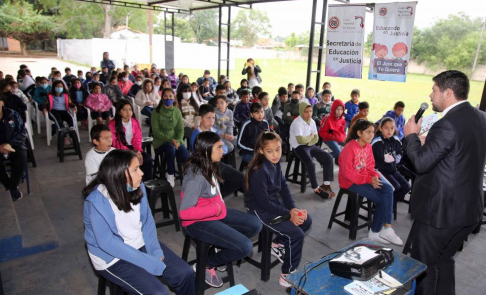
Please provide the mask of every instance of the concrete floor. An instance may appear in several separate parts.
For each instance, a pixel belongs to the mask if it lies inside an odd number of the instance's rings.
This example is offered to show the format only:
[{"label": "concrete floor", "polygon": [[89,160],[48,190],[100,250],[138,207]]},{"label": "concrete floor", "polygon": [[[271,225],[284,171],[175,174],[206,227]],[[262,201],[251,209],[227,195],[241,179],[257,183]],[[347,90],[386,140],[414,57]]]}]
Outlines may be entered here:
[{"label": "concrete floor", "polygon": [[[49,251],[1,263],[0,268],[5,294],[96,294],[97,280],[87,254],[83,234],[82,206],[83,202],[80,193],[85,183],[84,162],[73,156],[68,156],[62,164],[56,157],[56,138],[48,148],[45,142],[45,129],[42,135],[35,135],[35,152],[38,168],[29,168],[32,194],[14,204],[17,210],[28,207],[25,203],[34,201],[42,203],[59,240],[59,248]],[[346,230],[335,224],[331,231],[327,227],[334,200],[322,200],[309,190],[301,195],[298,185],[290,184],[291,190],[298,206],[307,209],[312,216],[314,223],[305,240],[301,267],[307,262],[312,262],[351,243]],[[462,252],[458,253],[456,267],[456,286],[457,294],[485,294],[486,284],[486,271],[484,267],[486,260],[486,227],[479,235],[471,235]],[[251,290],[255,288],[263,294],[288,294],[278,285],[279,265],[271,271],[271,279],[267,282],[260,281],[259,270],[247,263],[243,263],[240,268],[235,266],[235,279],[237,284],[242,284]],[[183,235],[172,226],[157,229],[159,240],[164,243],[176,253],[182,254]],[[397,234],[405,241],[412,223],[407,212],[408,205],[399,203],[398,218],[394,225]],[[230,197],[225,199],[227,206],[243,210],[243,199],[240,193],[239,197]],[[87,131],[81,130],[81,139],[83,155],[91,148],[87,138]],[[228,287],[226,283],[221,289],[209,289],[205,294],[214,294]],[[368,232],[364,229],[358,232],[358,239],[366,237]],[[10,201],[7,193],[0,193],[3,202]],[[337,168],[335,174],[334,190],[338,191]],[[180,192],[180,184],[174,189],[177,196]],[[26,186],[22,183],[21,189],[26,195]],[[322,177],[322,172],[318,171],[318,178]],[[398,247],[393,247],[398,251],[403,250]]]}]

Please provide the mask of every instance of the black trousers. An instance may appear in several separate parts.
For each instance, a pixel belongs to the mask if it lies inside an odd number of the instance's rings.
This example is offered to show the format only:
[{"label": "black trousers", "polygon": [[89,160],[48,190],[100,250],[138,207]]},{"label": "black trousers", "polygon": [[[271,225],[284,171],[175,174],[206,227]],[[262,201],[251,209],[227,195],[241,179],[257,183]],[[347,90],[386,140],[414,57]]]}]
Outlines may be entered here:
[{"label": "black trousers", "polygon": [[454,256],[460,246],[471,232],[476,228],[477,224],[472,225],[460,228],[443,228],[439,229],[415,220],[413,228],[412,257],[413,258],[427,265],[427,269],[425,273],[417,279],[417,284],[416,295],[432,295],[436,294],[441,295],[451,295],[455,294],[455,265]]},{"label": "black trousers", "polygon": [[394,196],[394,202],[403,201],[406,194],[410,191],[411,187],[408,181],[397,171],[393,172],[395,173],[391,173],[381,172],[383,175],[390,183],[394,188],[395,189],[393,194]]},{"label": "black trousers", "polygon": [[312,224],[312,219],[309,214],[304,222],[304,223],[299,226],[295,225],[289,220],[271,226],[268,221],[268,214],[259,215],[256,210],[250,210],[249,213],[258,217],[264,226],[265,226],[275,234],[275,241],[285,246],[285,252],[284,261],[281,269],[284,274],[290,273],[297,269],[301,260],[305,235],[305,234],[310,228]]},{"label": "black trousers", "polygon": [[67,112],[69,111],[62,111],[53,109],[50,111],[50,115],[54,118],[55,118],[58,124],[59,124],[58,128],[64,128],[63,121],[67,122],[70,127],[72,127],[74,126],[73,119],[69,113]]},{"label": "black trousers", "polygon": [[17,149],[16,152],[9,153],[8,159],[10,162],[10,176],[7,174],[5,165],[4,163],[5,159],[3,155],[0,155],[0,182],[5,186],[6,190],[14,189],[18,186],[21,180],[22,175],[26,167],[27,157],[27,151]]},{"label": "black trousers", "polygon": [[244,174],[241,172],[235,169],[230,165],[226,164],[222,162],[219,162],[219,171],[222,178],[224,182],[220,185],[222,197],[225,197],[233,193],[238,190],[242,189],[244,184]]},{"label": "black trousers", "polygon": [[314,167],[313,157],[323,166],[323,181],[333,181],[333,171],[334,167],[333,158],[330,154],[315,145],[310,146],[304,145],[300,145],[294,149],[295,152],[299,158],[304,164],[308,172],[311,183],[312,188],[315,189],[319,187],[316,177],[315,166]]}]

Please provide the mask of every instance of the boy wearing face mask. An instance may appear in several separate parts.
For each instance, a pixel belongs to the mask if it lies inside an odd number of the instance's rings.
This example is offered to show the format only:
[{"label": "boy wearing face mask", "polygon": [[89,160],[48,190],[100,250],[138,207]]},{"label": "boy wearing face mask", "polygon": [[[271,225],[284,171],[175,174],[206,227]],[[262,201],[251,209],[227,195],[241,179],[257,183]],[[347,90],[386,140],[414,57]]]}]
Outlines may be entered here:
[{"label": "boy wearing face mask", "polygon": [[135,82],[130,89],[128,93],[128,96],[134,98],[136,95],[142,88],[143,77],[139,75],[138,77],[137,75]]},{"label": "boy wearing face mask", "polygon": [[299,104],[302,97],[301,96],[299,91],[296,90],[292,92],[292,95],[289,103],[285,106],[284,111],[282,115],[282,119],[286,125],[290,126],[296,117],[297,118],[299,115]]}]

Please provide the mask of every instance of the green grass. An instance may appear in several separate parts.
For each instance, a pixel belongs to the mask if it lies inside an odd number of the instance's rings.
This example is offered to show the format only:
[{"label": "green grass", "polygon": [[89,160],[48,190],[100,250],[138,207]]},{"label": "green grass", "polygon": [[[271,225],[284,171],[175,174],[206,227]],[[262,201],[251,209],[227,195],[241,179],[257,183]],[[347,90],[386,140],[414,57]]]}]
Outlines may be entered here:
[{"label": "green grass", "polygon": [[[405,115],[407,119],[415,113],[422,102],[430,103],[429,95],[432,87],[432,76],[416,74],[408,74],[406,83],[378,81],[368,80],[368,67],[363,67],[363,79],[350,79],[321,76],[321,86],[326,81],[330,82],[332,86],[332,91],[336,99],[340,99],[346,102],[349,98],[351,90],[355,88],[360,89],[361,93],[360,101],[367,101],[370,105],[369,119],[374,121],[379,119],[387,111],[392,109],[395,102],[401,100],[406,104]],[[289,82],[305,84],[306,76],[307,63],[303,61],[289,61],[285,60],[283,67],[281,59],[270,59],[266,60],[257,60],[257,64],[262,68],[262,87],[264,91],[269,92],[271,98],[273,98],[277,92],[278,88],[282,86],[286,87]],[[246,77],[241,74],[241,70],[245,61],[244,59],[236,59],[236,69],[230,71],[230,78],[233,88],[237,89],[241,80]],[[471,90],[469,96],[470,103],[474,106],[479,103],[484,85],[484,83],[476,81],[471,81]],[[191,82],[202,76],[204,70],[184,69],[178,68],[176,72],[183,72],[189,76]],[[213,77],[216,78],[217,74],[217,69],[210,69]],[[311,85],[315,87],[315,74],[313,74]],[[426,114],[432,113],[431,106]],[[317,67],[314,63],[313,70]]]}]

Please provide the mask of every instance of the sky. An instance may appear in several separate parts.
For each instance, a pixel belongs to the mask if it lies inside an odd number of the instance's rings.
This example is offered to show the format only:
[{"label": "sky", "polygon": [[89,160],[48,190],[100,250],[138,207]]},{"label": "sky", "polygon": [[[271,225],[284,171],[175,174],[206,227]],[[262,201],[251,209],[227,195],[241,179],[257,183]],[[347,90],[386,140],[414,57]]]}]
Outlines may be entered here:
[{"label": "sky", "polygon": [[[312,6],[312,0],[296,0],[294,1],[287,1],[259,4],[253,5],[253,8],[265,11],[269,17],[272,28],[270,30],[272,37],[280,36],[285,37],[294,31],[296,34],[310,30]],[[486,0],[419,0],[416,9],[415,26],[422,28],[431,26],[437,19],[445,18],[449,15],[462,11],[471,17],[486,17]],[[365,23],[365,35],[372,31],[373,17],[373,13],[367,13]],[[367,3],[412,2],[410,1],[384,1],[380,0],[374,1],[351,0],[351,3]],[[320,20],[322,8],[319,8],[316,19]],[[343,3],[331,0],[327,4],[341,4]],[[232,11],[232,15],[236,16],[237,11]],[[324,0],[318,0],[321,4]]]}]

